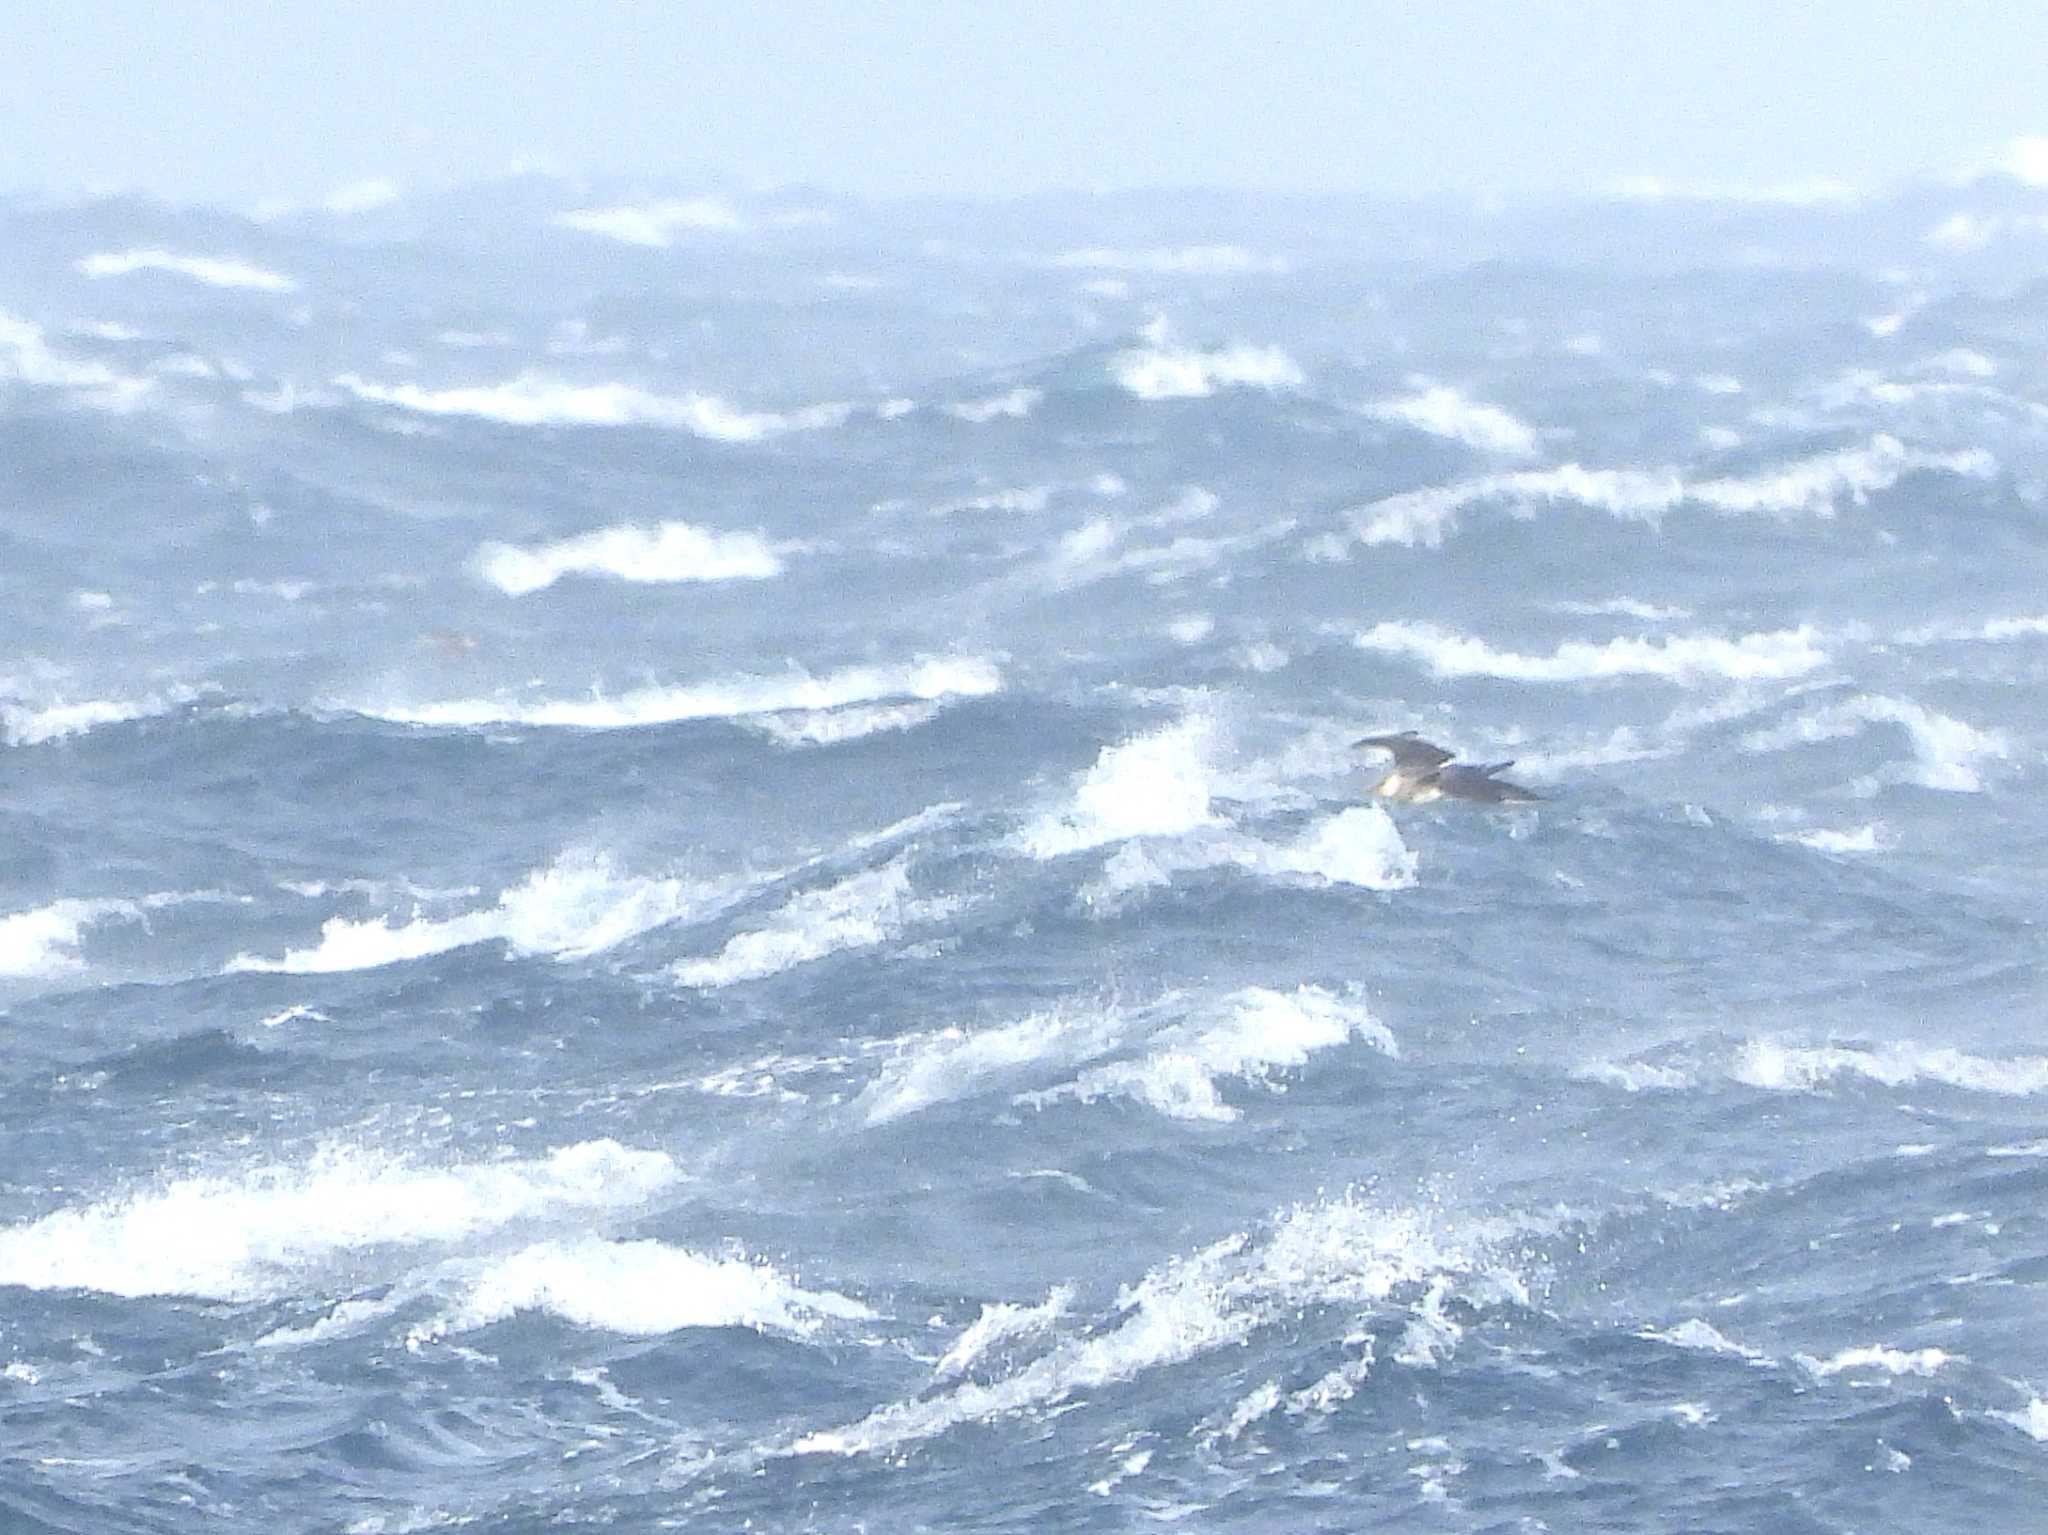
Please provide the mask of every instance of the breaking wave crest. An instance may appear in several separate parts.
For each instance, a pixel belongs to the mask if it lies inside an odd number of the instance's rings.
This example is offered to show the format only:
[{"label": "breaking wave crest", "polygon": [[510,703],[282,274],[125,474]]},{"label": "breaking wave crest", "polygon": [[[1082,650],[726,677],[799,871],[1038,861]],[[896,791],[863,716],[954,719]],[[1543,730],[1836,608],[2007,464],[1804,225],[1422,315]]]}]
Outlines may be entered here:
[{"label": "breaking wave crest", "polygon": [[571,852],[503,892],[494,906],[443,919],[419,917],[398,925],[388,917],[360,920],[334,916],[323,924],[319,944],[270,959],[244,954],[231,961],[228,970],[321,973],[376,968],[487,942],[502,941],[512,954],[571,960],[603,952],[655,928],[711,911],[731,893],[726,886],[692,884],[677,878],[650,878],[621,875],[603,855]]},{"label": "breaking wave crest", "polygon": [[456,728],[512,724],[594,730],[632,728],[694,720],[834,709],[847,705],[899,699],[926,700],[984,696],[1001,690],[1003,677],[994,662],[979,658],[946,658],[889,666],[856,666],[816,675],[796,669],[784,676],[745,676],[696,685],[642,688],[607,698],[569,699],[468,698],[437,703],[356,705],[353,712],[401,723]]},{"label": "breaking wave crest", "polygon": [[631,1150],[609,1139],[567,1145],[541,1158],[433,1167],[346,1147],[328,1148],[303,1164],[270,1164],[232,1175],[195,1175],[52,1214],[0,1231],[0,1282],[36,1289],[84,1289],[119,1295],[196,1295],[238,1301],[297,1292],[305,1268],[341,1255],[397,1245],[456,1245],[520,1222],[628,1208],[675,1184],[683,1174],[663,1152]]}]

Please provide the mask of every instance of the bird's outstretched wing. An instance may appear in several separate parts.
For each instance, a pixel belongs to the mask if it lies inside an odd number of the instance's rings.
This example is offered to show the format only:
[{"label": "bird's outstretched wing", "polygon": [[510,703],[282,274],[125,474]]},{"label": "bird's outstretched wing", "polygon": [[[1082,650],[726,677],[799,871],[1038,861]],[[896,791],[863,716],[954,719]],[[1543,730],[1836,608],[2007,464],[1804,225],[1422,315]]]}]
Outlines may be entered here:
[{"label": "bird's outstretched wing", "polygon": [[1451,761],[1454,754],[1421,738],[1413,730],[1399,733],[1369,736],[1352,743],[1355,749],[1374,748],[1390,753],[1396,768],[1405,773],[1432,771]]},{"label": "bird's outstretched wing", "polygon": [[1509,763],[1501,763],[1482,767],[1455,765],[1444,767],[1437,773],[1435,781],[1445,797],[1485,803],[1515,803],[1540,801],[1541,796],[1523,787],[1492,776]]}]

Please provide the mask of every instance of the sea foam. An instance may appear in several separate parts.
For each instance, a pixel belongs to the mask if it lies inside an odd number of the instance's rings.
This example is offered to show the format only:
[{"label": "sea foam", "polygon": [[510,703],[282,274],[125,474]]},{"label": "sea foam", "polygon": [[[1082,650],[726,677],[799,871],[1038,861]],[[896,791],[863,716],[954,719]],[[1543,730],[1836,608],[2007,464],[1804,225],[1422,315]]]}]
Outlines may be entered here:
[{"label": "sea foam", "polygon": [[782,433],[835,427],[847,419],[853,407],[838,403],[818,404],[786,412],[740,410],[714,394],[694,393],[669,397],[627,383],[576,384],[530,372],[501,383],[433,389],[415,383],[381,384],[348,373],[333,381],[360,400],[431,416],[471,417],[515,426],[649,426],[679,430],[722,443],[749,443]]},{"label": "sea foam", "polygon": [[513,724],[594,730],[632,728],[694,720],[835,709],[850,705],[902,699],[925,700],[989,695],[1002,689],[1002,673],[995,663],[982,657],[928,658],[898,665],[854,666],[815,675],[797,668],[781,675],[735,677],[693,685],[646,687],[611,696],[570,699],[500,697],[459,699],[425,704],[355,704],[353,712],[402,723],[439,727],[476,727]]},{"label": "sea foam", "polygon": [[1390,1057],[1399,1053],[1392,1033],[1361,1003],[1306,984],[1289,993],[1253,986],[1154,1037],[1141,1057],[1091,1068],[1067,1084],[1022,1095],[1019,1101],[1042,1107],[1067,1099],[1087,1103],[1106,1098],[1130,1099],[1172,1118],[1228,1122],[1239,1118],[1240,1111],[1221,1097],[1220,1082],[1229,1077],[1278,1091],[1275,1072],[1304,1065],[1311,1055],[1358,1038]]},{"label": "sea foam", "polygon": [[615,1241],[585,1236],[539,1242],[491,1261],[469,1280],[455,1308],[412,1332],[413,1343],[494,1324],[524,1312],[541,1311],[582,1327],[638,1336],[654,1336],[688,1328],[738,1327],[797,1336],[813,1333],[828,1319],[866,1319],[875,1315],[867,1306],[836,1293],[803,1289],[768,1264],[739,1256],[711,1257],[656,1240]]},{"label": "sea foam", "polygon": [[306,1162],[260,1165],[237,1173],[183,1176],[0,1230],[0,1282],[36,1289],[85,1289],[120,1295],[194,1295],[241,1301],[295,1292],[303,1269],[341,1255],[394,1245],[453,1246],[517,1223],[631,1208],[676,1183],[683,1174],[667,1155],[597,1139],[566,1146],[539,1158],[435,1167],[348,1147],[330,1147]]},{"label": "sea foam", "polygon": [[650,528],[626,525],[605,528],[529,548],[491,541],[479,548],[471,564],[480,578],[511,596],[522,596],[547,588],[567,575],[595,575],[644,584],[768,579],[784,570],[780,550],[759,532],[711,530],[672,520]]},{"label": "sea foam", "polygon": [[1605,642],[1564,641],[1547,655],[1497,649],[1485,641],[1432,623],[1393,621],[1379,623],[1356,638],[1359,648],[1418,660],[1439,677],[1484,676],[1529,683],[1566,683],[1646,676],[1688,686],[1721,680],[1742,681],[1781,679],[1809,673],[1827,660],[1812,626],[1739,635],[1689,634],[1644,638],[1624,637]]},{"label": "sea foam", "polygon": [[602,952],[652,929],[711,911],[731,894],[727,886],[623,875],[602,855],[572,852],[503,892],[494,906],[443,919],[420,917],[396,925],[387,917],[359,920],[335,916],[323,923],[319,944],[269,959],[243,953],[230,962],[228,970],[321,973],[381,967],[485,942],[502,941],[513,955],[573,960]]},{"label": "sea foam", "polygon": [[1060,1339],[1030,1362],[987,1380],[965,1380],[946,1390],[885,1405],[851,1424],[801,1435],[787,1447],[791,1454],[884,1454],[967,1424],[1050,1406],[1248,1340],[1258,1331],[1318,1305],[1379,1307],[1439,1276],[1458,1285],[1467,1300],[1479,1304],[1527,1296],[1518,1277],[1494,1263],[1484,1242],[1467,1241],[1415,1210],[1380,1208],[1349,1196],[1298,1207],[1281,1215],[1260,1238],[1239,1234],[1163,1264],[1120,1292],[1113,1316],[1094,1329]]},{"label": "sea foam", "polygon": [[917,897],[912,893],[907,857],[899,857],[886,865],[857,873],[828,886],[796,895],[763,926],[733,935],[716,956],[679,962],[670,973],[686,986],[713,988],[762,979],[841,951],[873,947],[893,939],[915,924],[932,921],[958,910],[959,901],[942,897]]}]

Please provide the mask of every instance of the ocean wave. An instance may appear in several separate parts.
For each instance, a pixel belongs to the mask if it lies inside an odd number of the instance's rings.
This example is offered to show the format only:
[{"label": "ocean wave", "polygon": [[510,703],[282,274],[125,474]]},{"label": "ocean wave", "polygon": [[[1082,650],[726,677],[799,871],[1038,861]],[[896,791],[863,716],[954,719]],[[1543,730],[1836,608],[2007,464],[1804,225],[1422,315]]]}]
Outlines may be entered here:
[{"label": "ocean wave", "polygon": [[1827,1379],[1845,1372],[1879,1371],[1894,1376],[1904,1375],[1931,1376],[1948,1364],[1958,1362],[1957,1357],[1937,1348],[1904,1351],[1886,1346],[1875,1345],[1846,1349],[1824,1359],[1802,1353],[1793,1355],[1795,1361],[1817,1379]]},{"label": "ocean wave", "polygon": [[1828,1045],[1808,1048],[1760,1038],[1745,1043],[1730,1073],[1737,1082],[1779,1092],[1815,1092],[1844,1076],[1872,1081],[1892,1088],[1922,1081],[1965,1090],[2011,1096],[2025,1096],[2048,1092],[2048,1056],[1996,1058],[1973,1055],[1952,1048],[1896,1043],[1874,1048]]},{"label": "ocean wave", "polygon": [[1288,272],[1289,264],[1283,257],[1254,252],[1239,246],[1224,244],[1123,250],[1109,247],[1091,247],[1066,250],[1053,259],[1053,265],[1066,269],[1147,273],[1157,275],[1273,275]]},{"label": "ocean wave", "polygon": [[454,1309],[412,1330],[407,1341],[414,1345],[497,1323],[524,1312],[541,1311],[582,1327],[636,1336],[656,1336],[684,1329],[738,1327],[793,1336],[812,1335],[828,1320],[869,1319],[876,1313],[841,1294],[800,1288],[769,1264],[741,1256],[709,1257],[656,1240],[614,1241],[585,1236],[537,1243],[490,1262],[465,1284],[465,1293]]},{"label": "ocean wave", "polygon": [[1504,501],[1523,507],[1569,501],[1622,519],[1653,523],[1688,501],[1727,515],[1832,516],[1844,496],[1860,504],[1913,471],[1932,471],[1985,479],[1997,473],[1997,461],[1987,452],[1934,453],[1911,449],[1896,438],[1880,433],[1864,446],[1822,454],[1751,475],[1688,481],[1677,468],[1589,470],[1574,462],[1550,469],[1495,475],[1398,494],[1356,510],[1349,520],[1359,543],[1439,546],[1464,508],[1481,502]]},{"label": "ocean wave", "polygon": [[1734,1342],[1709,1323],[1694,1317],[1669,1329],[1645,1329],[1637,1336],[1687,1350],[1729,1355],[1755,1363],[1769,1362],[1760,1351]]},{"label": "ocean wave", "polygon": [[790,1454],[884,1454],[965,1425],[1052,1405],[1244,1342],[1260,1330],[1318,1305],[1372,1308],[1437,1279],[1456,1285],[1477,1305],[1527,1297],[1519,1276],[1495,1262],[1485,1240],[1466,1240],[1445,1224],[1414,1210],[1381,1208],[1349,1196],[1297,1207],[1280,1216],[1260,1239],[1238,1234],[1155,1268],[1120,1294],[1114,1317],[1095,1331],[1062,1338],[1027,1363],[987,1380],[966,1380],[948,1389],[880,1407],[854,1423],[801,1435],[787,1447]]},{"label": "ocean wave", "polygon": [[1214,727],[1201,715],[1194,716],[1103,749],[1094,764],[1077,778],[1066,806],[1040,814],[1016,834],[1014,846],[1035,859],[1049,859],[1130,837],[1173,835],[1217,822],[1209,800]]},{"label": "ocean wave", "polygon": [[1515,458],[1533,457],[1541,450],[1537,431],[1501,408],[1470,400],[1455,388],[1434,385],[1412,395],[1370,403],[1359,407],[1361,413],[1379,420],[1402,424],[1432,435],[1453,440],[1480,451]]},{"label": "ocean wave", "polygon": [[1944,792],[1974,793],[1983,790],[1983,765],[2010,757],[2010,744],[2001,732],[1981,729],[1930,709],[1910,699],[1885,695],[1859,694],[1799,715],[1781,725],[1748,734],[1741,744],[1751,752],[1768,752],[1852,736],[1873,725],[1895,725],[1904,728],[1914,753],[1914,765],[1877,778],[1895,778]]},{"label": "ocean wave", "polygon": [[294,279],[238,258],[181,256],[161,249],[149,248],[116,253],[96,253],[78,261],[75,269],[88,278],[118,277],[140,271],[157,271],[183,277],[211,286],[279,293],[295,292],[299,285]]},{"label": "ocean wave", "polygon": [[143,912],[135,902],[117,899],[63,899],[33,909],[0,916],[0,976],[21,978],[50,976],[84,968],[79,952],[86,928],[109,919],[140,920]]},{"label": "ocean wave", "polygon": [[1300,388],[1306,379],[1297,363],[1280,348],[1243,345],[1207,350],[1170,346],[1161,339],[1148,346],[1119,352],[1110,363],[1112,378],[1140,400],[1159,401],[1207,397],[1224,387],[1253,387],[1271,392]]},{"label": "ocean wave", "polygon": [[646,687],[607,698],[599,696],[584,700],[475,698],[425,704],[354,705],[351,712],[395,722],[440,727],[476,727],[513,724],[598,730],[640,727],[686,721],[829,709],[901,699],[929,700],[989,695],[1002,689],[1001,671],[990,659],[972,657],[931,658],[890,666],[854,666],[818,675],[795,669],[782,676],[745,676],[691,686]]},{"label": "ocean wave", "polygon": [[747,717],[743,723],[783,746],[834,745],[876,734],[914,729],[935,719],[944,705],[937,701],[898,704],[854,705],[838,709],[792,711]]},{"label": "ocean wave", "polygon": [[0,1282],[35,1289],[82,1289],[123,1296],[190,1295],[245,1301],[294,1292],[300,1270],[341,1255],[397,1245],[451,1246],[524,1222],[632,1208],[676,1183],[683,1174],[667,1155],[595,1139],[563,1147],[539,1158],[431,1168],[347,1146],[326,1148],[305,1163],[258,1166],[236,1175],[192,1175],[75,1208],[62,1209],[22,1225],[0,1228]]},{"label": "ocean wave", "polygon": [[513,955],[572,960],[603,952],[655,928],[705,914],[731,896],[730,886],[622,875],[605,856],[574,851],[504,891],[494,906],[444,919],[417,917],[396,926],[389,917],[360,920],[334,916],[323,923],[317,946],[289,950],[276,960],[241,953],[228,964],[229,972],[327,973],[382,967],[486,942],[503,941]]},{"label": "ocean wave", "polygon": [[[86,733],[100,727],[164,715],[199,700],[202,689],[176,688],[137,698],[79,700],[74,702],[35,704],[20,701],[0,703],[0,730],[10,746],[34,746]],[[0,682],[0,699],[9,693],[6,684]]]},{"label": "ocean wave", "polygon": [[989,1085],[1030,1070],[1058,1070],[1102,1055],[1131,1035],[1150,1026],[1149,1020],[1178,1000],[1170,996],[1146,1009],[1127,1009],[1121,1006],[1067,1003],[1005,1023],[973,1030],[955,1027],[909,1036],[892,1042],[893,1053],[854,1103],[868,1125],[877,1125],[979,1093]]},{"label": "ocean wave", "polygon": [[85,968],[81,951],[87,929],[110,920],[146,923],[151,911],[197,902],[227,901],[232,898],[218,891],[159,892],[137,898],[61,899],[36,908],[0,916],[0,977],[39,978],[74,972]]},{"label": "ocean wave", "polygon": [[1081,889],[1083,905],[1107,913],[1119,911],[1133,894],[1169,885],[1179,874],[1230,866],[1269,879],[1300,879],[1388,892],[1413,886],[1419,862],[1382,806],[1354,806],[1317,821],[1293,840],[1274,842],[1235,828],[1137,840],[1118,849],[1105,863],[1100,876]]},{"label": "ocean wave", "polygon": [[1886,829],[1877,823],[1867,823],[1850,829],[1816,828],[1784,834],[1782,839],[1832,854],[1862,854],[1882,851],[1892,846]]},{"label": "ocean wave", "polygon": [[431,389],[414,383],[379,384],[348,373],[333,381],[360,400],[431,416],[471,417],[517,426],[651,426],[682,430],[710,440],[745,444],[787,432],[824,429],[842,424],[853,410],[844,403],[818,404],[787,412],[743,411],[710,394],[660,395],[626,383],[580,385],[530,372],[498,384]]},{"label": "ocean wave", "polygon": [[979,1316],[955,1340],[934,1368],[934,1377],[942,1380],[959,1376],[1000,1344],[1010,1344],[1048,1332],[1067,1312],[1075,1294],[1070,1286],[1056,1286],[1042,1303],[1034,1306],[998,1302],[984,1305]]},{"label": "ocean wave", "polygon": [[967,423],[979,425],[1002,419],[1021,419],[1030,415],[1043,398],[1043,391],[1034,387],[1020,386],[1000,394],[981,399],[949,403],[943,407],[945,414]]},{"label": "ocean wave", "polygon": [[98,363],[82,362],[62,356],[49,348],[40,327],[0,309],[0,383],[14,382],[32,387],[71,391],[77,400],[102,409],[125,410],[135,405],[153,386],[149,380],[121,374]]},{"label": "ocean wave", "polygon": [[1417,659],[1438,677],[1486,676],[1531,683],[1566,683],[1638,676],[1656,678],[1688,686],[1719,680],[1747,681],[1790,678],[1814,670],[1827,660],[1812,626],[1729,637],[1703,633],[1647,638],[1619,638],[1603,643],[1566,640],[1547,656],[1499,650],[1482,640],[1428,622],[1384,621],[1356,638],[1359,648]]},{"label": "ocean wave", "polygon": [[960,901],[945,897],[915,897],[912,892],[906,854],[878,868],[860,872],[834,884],[795,896],[763,926],[733,935],[716,956],[681,961],[669,973],[684,986],[714,988],[765,978],[841,951],[873,947],[896,938],[912,926],[940,919],[960,909]]},{"label": "ocean wave", "polygon": [[568,211],[555,216],[552,222],[561,227],[643,247],[666,248],[683,232],[731,232],[745,228],[745,222],[731,205],[714,197],[681,198]]},{"label": "ocean wave", "polygon": [[650,528],[630,525],[612,526],[529,548],[492,541],[478,548],[471,565],[480,578],[509,595],[521,596],[545,589],[569,574],[588,574],[647,584],[768,579],[784,570],[779,549],[758,532],[713,530],[671,520]]},{"label": "ocean wave", "polygon": [[2048,1092],[2048,1056],[1984,1057],[1954,1049],[1899,1041],[1879,1046],[1829,1044],[1810,1046],[1754,1036],[1731,1050],[1665,1061],[1593,1060],[1573,1068],[1573,1076],[1635,1092],[1685,1091],[1724,1081],[1774,1092],[1822,1093],[1843,1078],[1894,1087],[1923,1083],[2004,1096],[2030,1096]]},{"label": "ocean wave", "polygon": [[2013,1411],[1993,1411],[1990,1416],[2018,1428],[2035,1441],[2048,1443],[2048,1400],[2031,1396],[2025,1408]]},{"label": "ocean wave", "polygon": [[2001,643],[2020,639],[2048,637],[2048,614],[1988,619],[1973,625],[1947,624],[1921,627],[1903,632],[1898,637],[1900,643],[1917,646],[1946,641],[1978,641]]},{"label": "ocean wave", "polygon": [[1068,1083],[1019,1095],[1019,1102],[1041,1108],[1066,1100],[1090,1103],[1106,1098],[1130,1099],[1172,1118],[1226,1122],[1237,1119],[1241,1111],[1221,1098],[1220,1080],[1232,1078],[1279,1092],[1278,1071],[1304,1065],[1312,1054],[1358,1038],[1389,1057],[1399,1054],[1393,1035],[1363,1004],[1308,984],[1288,994],[1254,986],[1225,999],[1221,1007],[1159,1033],[1140,1058],[1093,1067]]}]

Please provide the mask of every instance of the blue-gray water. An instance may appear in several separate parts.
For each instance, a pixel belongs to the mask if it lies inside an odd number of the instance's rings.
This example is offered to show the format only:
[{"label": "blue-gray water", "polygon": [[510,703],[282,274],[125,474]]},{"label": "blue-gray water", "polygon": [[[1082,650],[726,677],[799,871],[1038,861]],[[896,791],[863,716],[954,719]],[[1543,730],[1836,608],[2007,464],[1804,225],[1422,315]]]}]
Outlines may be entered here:
[{"label": "blue-gray water", "polygon": [[[2048,1528],[2048,1076],[2040,920],[2048,906],[2048,289],[2035,280],[2046,197],[1988,183],[1819,209],[1651,203],[1501,213],[1198,197],[866,208],[807,195],[653,198],[534,181],[270,223],[107,199],[0,209],[0,1526],[13,1532],[549,1530],[1888,1530]],[[1408,727],[1513,770],[1540,805],[1377,807],[1358,734]]]}]

